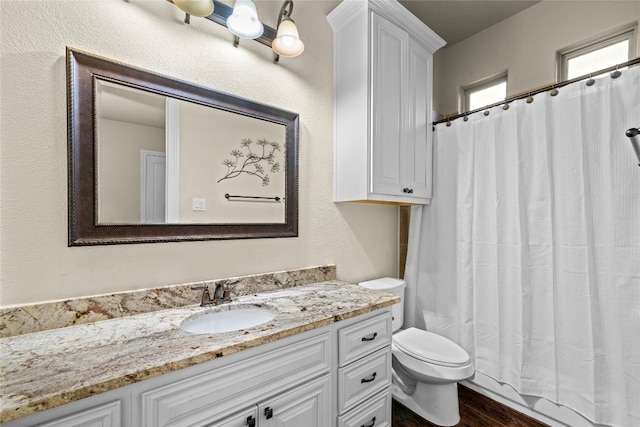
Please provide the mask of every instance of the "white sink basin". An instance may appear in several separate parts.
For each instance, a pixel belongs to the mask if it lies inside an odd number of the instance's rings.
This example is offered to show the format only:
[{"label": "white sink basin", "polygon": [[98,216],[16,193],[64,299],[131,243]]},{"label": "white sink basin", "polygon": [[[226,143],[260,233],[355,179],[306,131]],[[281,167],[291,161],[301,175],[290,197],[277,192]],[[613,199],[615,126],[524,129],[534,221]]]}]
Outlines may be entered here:
[{"label": "white sink basin", "polygon": [[244,307],[205,314],[196,314],[189,317],[182,321],[180,328],[188,332],[197,334],[230,332],[248,328],[265,323],[275,318],[277,313],[263,308],[251,307]]}]

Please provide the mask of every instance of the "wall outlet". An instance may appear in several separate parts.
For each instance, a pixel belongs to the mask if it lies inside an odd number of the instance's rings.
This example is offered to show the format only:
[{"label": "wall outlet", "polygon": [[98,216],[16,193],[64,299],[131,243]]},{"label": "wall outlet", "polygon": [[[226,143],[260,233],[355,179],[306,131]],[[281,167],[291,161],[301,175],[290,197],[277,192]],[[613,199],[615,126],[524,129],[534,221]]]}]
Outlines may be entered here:
[{"label": "wall outlet", "polygon": [[193,211],[206,211],[206,199],[202,198],[193,198]]}]

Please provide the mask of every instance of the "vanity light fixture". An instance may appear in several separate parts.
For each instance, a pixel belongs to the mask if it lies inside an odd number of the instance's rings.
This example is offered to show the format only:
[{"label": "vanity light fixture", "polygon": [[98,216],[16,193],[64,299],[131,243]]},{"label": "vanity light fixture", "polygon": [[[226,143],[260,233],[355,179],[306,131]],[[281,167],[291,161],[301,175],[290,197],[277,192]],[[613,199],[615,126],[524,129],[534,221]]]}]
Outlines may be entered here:
[{"label": "vanity light fixture", "polygon": [[206,17],[212,14],[214,10],[214,0],[173,0],[173,3],[180,9],[186,13],[193,16],[202,17]]},{"label": "vanity light fixture", "polygon": [[301,54],[304,50],[304,43],[300,40],[298,30],[291,16],[293,9],[293,0],[286,0],[281,8],[277,23],[277,33],[275,38],[272,43],[272,48],[276,55],[274,61],[274,62],[278,62],[280,56],[291,57],[295,57]]},{"label": "vanity light fixture", "polygon": [[281,8],[277,23],[277,31],[273,28],[263,24],[258,18],[256,7],[252,0],[236,0],[233,8],[217,0],[166,0],[175,5],[186,13],[184,22],[189,24],[191,15],[203,17],[220,25],[227,27],[234,36],[234,46],[238,47],[240,38],[253,39],[273,49],[274,53],[274,63],[278,62],[280,56],[293,57],[300,55],[304,50],[304,43],[300,40],[298,30],[291,16],[293,8],[293,0],[285,0]]},{"label": "vanity light fixture", "polygon": [[228,29],[235,35],[241,38],[251,39],[255,39],[263,35],[264,27],[258,17],[256,7],[252,0],[236,0],[231,16],[228,17],[227,22]]}]

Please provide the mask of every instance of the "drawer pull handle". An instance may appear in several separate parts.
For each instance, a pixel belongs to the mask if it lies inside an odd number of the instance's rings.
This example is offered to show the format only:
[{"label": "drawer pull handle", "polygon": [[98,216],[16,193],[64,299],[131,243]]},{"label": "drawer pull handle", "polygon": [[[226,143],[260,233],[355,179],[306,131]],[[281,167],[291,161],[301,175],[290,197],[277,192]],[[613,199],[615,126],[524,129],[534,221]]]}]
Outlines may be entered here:
[{"label": "drawer pull handle", "polygon": [[265,414],[266,419],[271,419],[273,416],[273,409],[269,407],[266,407],[264,411],[264,416]]},{"label": "drawer pull handle", "polygon": [[377,373],[375,371],[370,378],[363,378],[361,379],[361,383],[368,383],[374,381],[376,377]]},{"label": "drawer pull handle", "polygon": [[373,341],[377,336],[377,332],[374,332],[372,335],[364,337],[362,337],[362,341],[364,342],[369,341]]},{"label": "drawer pull handle", "polygon": [[247,419],[247,421],[246,425],[249,427],[255,427],[256,425],[256,420],[253,416],[249,416]]},{"label": "drawer pull handle", "polygon": [[373,417],[370,423],[361,425],[361,427],[373,427],[375,425],[376,417]]}]

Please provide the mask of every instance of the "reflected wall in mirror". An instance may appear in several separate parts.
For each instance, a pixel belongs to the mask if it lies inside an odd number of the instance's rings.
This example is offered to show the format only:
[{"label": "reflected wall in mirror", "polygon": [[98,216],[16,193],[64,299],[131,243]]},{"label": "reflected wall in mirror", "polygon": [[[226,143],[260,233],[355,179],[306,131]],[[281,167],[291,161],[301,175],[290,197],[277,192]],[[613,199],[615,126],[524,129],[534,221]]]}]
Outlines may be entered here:
[{"label": "reflected wall in mirror", "polygon": [[81,245],[196,240],[297,236],[298,115],[290,112],[143,70],[93,55],[67,48],[69,153],[69,246]]}]

